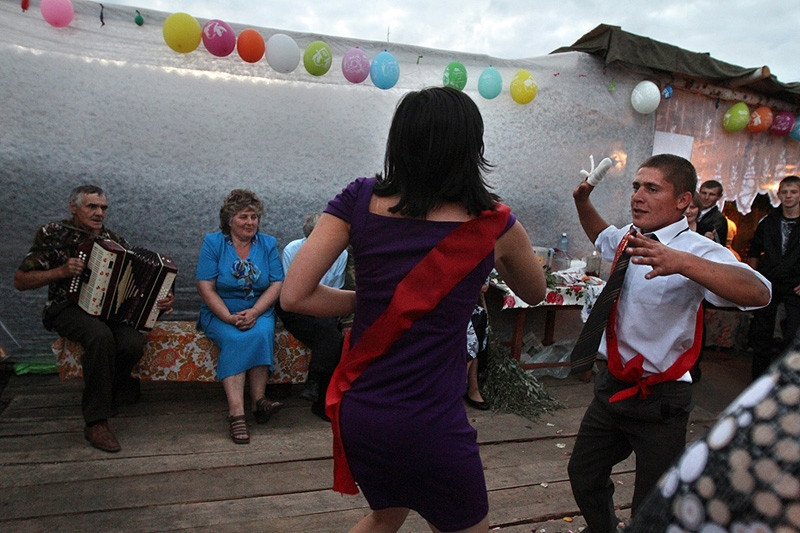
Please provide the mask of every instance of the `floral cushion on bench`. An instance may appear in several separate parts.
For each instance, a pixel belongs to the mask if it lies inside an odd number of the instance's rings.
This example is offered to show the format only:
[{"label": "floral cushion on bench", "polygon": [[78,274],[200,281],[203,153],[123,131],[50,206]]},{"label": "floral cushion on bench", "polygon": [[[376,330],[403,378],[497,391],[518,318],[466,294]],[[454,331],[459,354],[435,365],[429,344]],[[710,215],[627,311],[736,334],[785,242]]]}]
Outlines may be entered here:
[{"label": "floral cushion on bench", "polygon": [[[133,369],[132,376],[145,380],[162,381],[193,381],[212,382],[217,381],[216,368],[218,349],[214,343],[201,332],[196,330],[194,322],[184,321],[166,321],[156,323],[155,327],[147,334],[148,341],[142,358]],[[307,348],[284,329],[280,323],[276,323],[273,371],[267,383],[304,383],[307,375],[310,352]],[[62,337],[56,340],[51,347],[56,358],[61,380],[83,376],[80,359],[84,349],[80,344]]]}]

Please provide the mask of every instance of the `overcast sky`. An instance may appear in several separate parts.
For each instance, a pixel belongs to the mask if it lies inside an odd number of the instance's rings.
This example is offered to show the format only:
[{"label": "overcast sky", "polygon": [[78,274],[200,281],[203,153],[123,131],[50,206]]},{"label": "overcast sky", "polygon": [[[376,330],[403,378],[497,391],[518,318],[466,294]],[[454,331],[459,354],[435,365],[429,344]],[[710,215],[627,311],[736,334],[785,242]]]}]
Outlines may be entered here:
[{"label": "overcast sky", "polygon": [[372,0],[309,1],[305,0],[137,0],[129,2],[121,0],[114,3],[171,12],[182,11],[203,19],[213,18],[254,26],[380,41],[392,42],[514,59],[546,55],[558,47],[569,45],[601,23],[621,26],[623,30],[697,52],[709,52],[713,58],[744,67],[768,66],[781,82],[800,81],[800,0],[667,0],[662,2],[635,0]]}]

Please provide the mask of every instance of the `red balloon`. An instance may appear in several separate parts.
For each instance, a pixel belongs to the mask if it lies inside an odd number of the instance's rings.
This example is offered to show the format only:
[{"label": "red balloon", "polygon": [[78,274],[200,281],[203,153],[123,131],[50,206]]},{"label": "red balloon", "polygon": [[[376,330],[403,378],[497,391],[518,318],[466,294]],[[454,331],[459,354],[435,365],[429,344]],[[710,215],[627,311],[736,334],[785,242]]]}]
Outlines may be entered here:
[{"label": "red balloon", "polygon": [[775,115],[772,126],[770,128],[770,132],[778,136],[786,136],[791,132],[795,119],[793,114],[787,111],[782,111]]},{"label": "red balloon", "polygon": [[766,106],[757,107],[751,114],[751,118],[746,127],[750,132],[755,133],[763,132],[770,128],[773,122],[773,114],[770,108]]},{"label": "red balloon", "polygon": [[236,36],[234,31],[226,22],[216,19],[210,19],[203,26],[202,40],[207,50],[213,55],[219,57],[225,57],[232,53],[236,45]]},{"label": "red balloon", "polygon": [[237,42],[237,52],[244,61],[251,63],[256,63],[264,56],[266,48],[263,37],[255,30],[251,29],[245,29],[239,34]]}]

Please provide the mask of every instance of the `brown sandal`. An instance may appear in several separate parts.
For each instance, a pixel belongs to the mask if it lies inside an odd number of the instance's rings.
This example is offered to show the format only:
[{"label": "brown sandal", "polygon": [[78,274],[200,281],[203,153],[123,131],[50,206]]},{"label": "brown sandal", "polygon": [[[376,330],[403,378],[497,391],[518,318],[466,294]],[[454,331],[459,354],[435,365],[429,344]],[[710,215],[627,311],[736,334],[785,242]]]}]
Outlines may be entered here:
[{"label": "brown sandal", "polygon": [[250,441],[250,437],[245,417],[243,414],[238,416],[229,416],[228,419],[230,436],[234,443],[239,444],[248,444]]},{"label": "brown sandal", "polygon": [[256,401],[256,407],[253,413],[257,423],[262,424],[267,423],[273,414],[277,413],[284,405],[280,402],[268,400],[265,396]]}]

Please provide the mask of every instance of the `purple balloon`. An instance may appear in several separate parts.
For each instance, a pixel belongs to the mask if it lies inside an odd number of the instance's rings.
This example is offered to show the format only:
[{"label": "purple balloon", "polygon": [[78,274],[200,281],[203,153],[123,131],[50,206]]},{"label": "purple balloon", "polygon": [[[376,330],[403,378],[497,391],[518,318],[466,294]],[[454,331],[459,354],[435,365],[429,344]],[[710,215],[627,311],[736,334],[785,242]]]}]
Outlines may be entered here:
[{"label": "purple balloon", "polygon": [[204,24],[202,30],[202,41],[207,50],[213,55],[219,57],[225,57],[232,53],[236,45],[236,36],[234,31],[226,22],[216,19],[211,19]]},{"label": "purple balloon", "polygon": [[342,59],[342,71],[346,79],[352,83],[361,83],[370,75],[370,62],[366,54],[358,47],[353,47],[345,53]]},{"label": "purple balloon", "polygon": [[781,111],[774,116],[773,122],[770,128],[771,133],[778,136],[787,136],[791,131],[795,121],[793,114],[787,111]]}]

